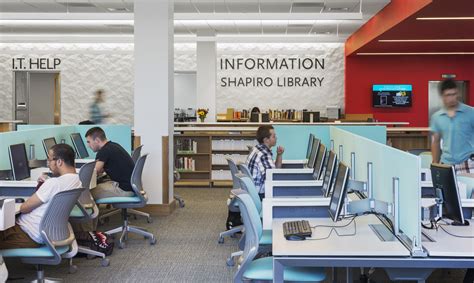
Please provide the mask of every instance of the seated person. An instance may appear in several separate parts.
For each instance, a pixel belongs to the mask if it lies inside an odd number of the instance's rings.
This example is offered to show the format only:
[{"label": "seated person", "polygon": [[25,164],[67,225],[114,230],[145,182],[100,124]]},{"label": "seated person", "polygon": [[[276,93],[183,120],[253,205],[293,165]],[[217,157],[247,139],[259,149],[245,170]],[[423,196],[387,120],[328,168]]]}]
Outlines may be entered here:
[{"label": "seated person", "polygon": [[100,127],[93,127],[86,132],[86,138],[88,146],[96,153],[96,166],[97,176],[105,172],[110,178],[112,180],[96,184],[98,186],[90,191],[94,199],[98,199],[110,197],[127,197],[134,196],[134,193],[130,183],[131,176],[134,168],[134,163],[129,153],[118,144],[114,142],[107,140],[105,133]]},{"label": "seated person", "polygon": [[251,173],[256,187],[259,191],[259,197],[263,200],[265,191],[264,185],[266,176],[266,170],[269,169],[282,167],[282,156],[285,149],[281,146],[277,146],[277,154],[276,161],[273,161],[273,156],[271,150],[272,147],[276,145],[277,138],[273,126],[269,125],[259,126],[256,137],[259,144],[253,148],[252,152],[249,155],[246,162]]},{"label": "seated person", "polygon": [[43,183],[36,192],[25,202],[21,205],[20,209],[21,215],[17,218],[16,225],[4,231],[0,231],[0,249],[23,248],[35,248],[42,244],[42,238],[40,232],[40,224],[48,206],[50,201],[57,193],[82,187],[80,180],[75,168],[75,154],[73,149],[67,144],[57,144],[50,148],[48,152],[48,166],[53,173],[53,177],[48,179],[46,175],[41,176],[38,181]]}]

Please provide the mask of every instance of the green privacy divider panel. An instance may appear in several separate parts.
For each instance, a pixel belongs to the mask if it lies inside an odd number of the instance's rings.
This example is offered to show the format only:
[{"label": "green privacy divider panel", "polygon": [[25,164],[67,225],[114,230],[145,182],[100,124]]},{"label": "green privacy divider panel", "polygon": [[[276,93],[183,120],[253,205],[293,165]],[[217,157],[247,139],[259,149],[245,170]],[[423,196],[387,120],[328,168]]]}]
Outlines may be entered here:
[{"label": "green privacy divider panel", "polygon": [[[46,154],[42,144],[42,140],[53,136],[59,144],[63,138],[67,144],[72,145],[70,134],[78,132],[82,137],[90,156],[89,158],[95,158],[95,154],[88,147],[86,141],[85,134],[88,130],[96,125],[72,125],[68,126],[60,125],[18,125],[18,131],[0,133],[0,170],[10,169],[8,151],[8,147],[12,144],[25,143],[26,149],[29,157],[29,148],[32,143],[35,149],[35,158],[42,160],[46,159]],[[108,139],[118,143],[130,153],[131,151],[131,127],[127,125],[99,125],[105,132]]]},{"label": "green privacy divider panel", "polygon": [[[308,144],[309,134],[312,133],[323,142],[328,149],[330,146],[330,140],[329,125],[274,125],[275,130],[277,137],[277,145],[281,145],[285,147],[285,151],[282,159],[291,160],[298,160],[305,159]],[[336,126],[338,127],[380,143],[386,144],[386,126]],[[272,153],[276,154],[276,148],[274,148]],[[335,149],[337,153],[337,148],[335,148]]]},{"label": "green privacy divider panel", "polygon": [[416,239],[417,246],[421,246],[420,207],[421,198],[420,175],[420,161],[419,157],[374,141],[366,138],[332,126],[330,130],[330,135],[334,142],[336,152],[339,154],[338,146],[343,145],[343,155],[342,159],[346,164],[351,165],[351,153],[355,152],[355,169],[355,179],[359,181],[367,181],[367,162],[373,163],[373,198],[389,203],[393,203],[393,191],[392,187],[393,177],[399,177],[399,203],[398,205],[400,229],[410,240]]}]

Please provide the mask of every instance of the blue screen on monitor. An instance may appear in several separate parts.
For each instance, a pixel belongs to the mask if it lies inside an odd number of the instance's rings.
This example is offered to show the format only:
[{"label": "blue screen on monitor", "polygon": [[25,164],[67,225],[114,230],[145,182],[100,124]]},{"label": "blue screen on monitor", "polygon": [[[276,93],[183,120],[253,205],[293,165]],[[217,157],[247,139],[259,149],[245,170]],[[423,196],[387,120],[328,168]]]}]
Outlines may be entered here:
[{"label": "blue screen on monitor", "polygon": [[373,85],[372,91],[373,97],[373,107],[388,107],[386,108],[395,107],[412,107],[412,85],[392,84],[385,84],[383,85]]}]

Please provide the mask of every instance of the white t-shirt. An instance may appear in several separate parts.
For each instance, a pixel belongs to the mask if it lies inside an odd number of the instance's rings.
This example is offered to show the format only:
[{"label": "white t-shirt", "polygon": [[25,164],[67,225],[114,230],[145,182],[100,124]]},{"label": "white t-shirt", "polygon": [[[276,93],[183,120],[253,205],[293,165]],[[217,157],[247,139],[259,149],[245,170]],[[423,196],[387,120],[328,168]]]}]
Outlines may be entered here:
[{"label": "white t-shirt", "polygon": [[36,195],[44,203],[29,213],[20,215],[17,220],[17,223],[21,228],[25,232],[29,235],[31,239],[40,244],[43,242],[40,232],[40,224],[43,217],[49,204],[49,202],[57,193],[83,187],[77,174],[68,173],[58,177],[47,179],[41,187],[37,190]]}]

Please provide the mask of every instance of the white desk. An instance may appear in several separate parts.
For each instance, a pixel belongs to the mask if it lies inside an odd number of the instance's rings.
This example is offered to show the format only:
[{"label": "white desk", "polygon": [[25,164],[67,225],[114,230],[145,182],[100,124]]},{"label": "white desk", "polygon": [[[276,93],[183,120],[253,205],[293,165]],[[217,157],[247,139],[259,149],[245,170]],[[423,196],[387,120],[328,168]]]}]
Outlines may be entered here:
[{"label": "white desk", "polygon": [[322,187],[324,181],[320,180],[289,180],[275,181],[267,179],[264,184],[265,190],[265,198],[273,198],[274,196],[274,192],[273,192],[275,187],[283,188],[285,187],[289,188],[302,187]]},{"label": "white desk", "polygon": [[[434,229],[423,229],[421,231],[434,240],[436,242],[424,241],[422,243],[423,247],[427,250],[430,257],[469,257],[474,259],[474,238],[461,238],[452,236],[448,234],[440,228],[438,230]],[[469,220],[470,224],[469,226],[443,226],[443,228],[454,235],[474,237],[474,221]],[[474,260],[473,265],[474,267]]]}]

